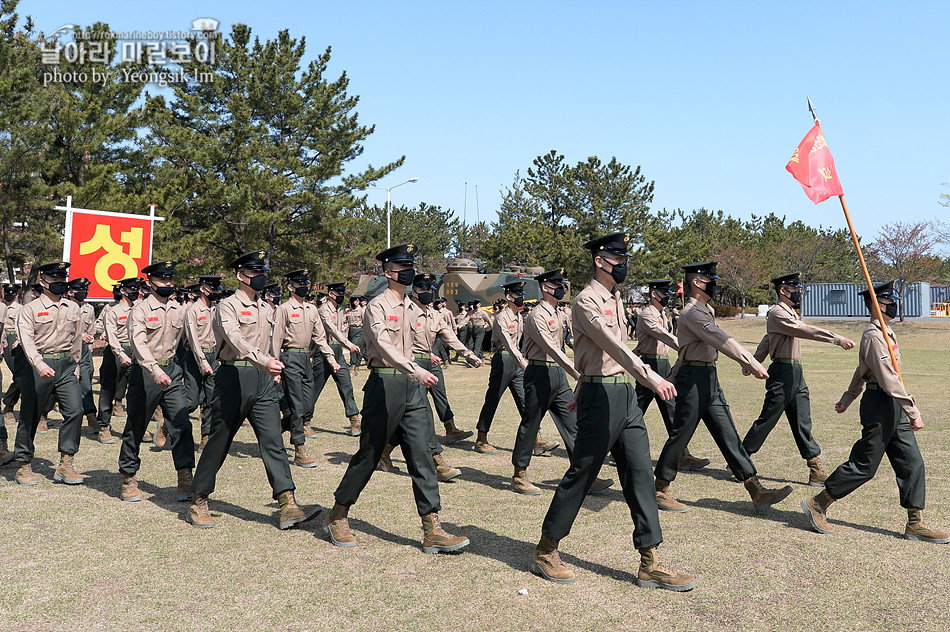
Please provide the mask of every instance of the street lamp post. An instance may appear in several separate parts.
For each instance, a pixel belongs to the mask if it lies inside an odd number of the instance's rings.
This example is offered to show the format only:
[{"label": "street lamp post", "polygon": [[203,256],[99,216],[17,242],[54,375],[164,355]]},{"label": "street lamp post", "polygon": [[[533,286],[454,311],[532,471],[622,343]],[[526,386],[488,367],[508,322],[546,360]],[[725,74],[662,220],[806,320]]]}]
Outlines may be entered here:
[{"label": "street lamp post", "polygon": [[367,187],[368,189],[385,190],[387,193],[386,220],[387,218],[387,249],[391,247],[391,190],[408,183],[414,183],[418,181],[418,177],[413,177],[401,183],[387,187]]}]

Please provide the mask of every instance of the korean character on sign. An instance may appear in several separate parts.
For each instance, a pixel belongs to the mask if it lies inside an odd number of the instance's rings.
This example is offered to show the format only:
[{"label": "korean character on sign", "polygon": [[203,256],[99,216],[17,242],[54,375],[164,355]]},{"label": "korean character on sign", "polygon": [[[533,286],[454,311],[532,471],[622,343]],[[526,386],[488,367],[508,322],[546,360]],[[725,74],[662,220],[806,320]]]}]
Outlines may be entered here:
[{"label": "korean character on sign", "polygon": [[85,62],[85,57],[86,51],[84,42],[68,42],[63,48],[63,58],[70,63],[77,63],[81,64]]},{"label": "korean character on sign", "polygon": [[120,49],[120,63],[128,62],[141,63],[142,45],[140,41],[122,41]]},{"label": "korean character on sign", "polygon": [[57,65],[61,62],[60,55],[62,48],[58,40],[53,42],[41,42],[40,46],[42,63],[46,65]]},{"label": "korean character on sign", "polygon": [[88,42],[86,45],[89,61],[93,63],[98,63],[107,64],[109,61],[109,49],[105,41],[96,41],[92,42]]},{"label": "korean character on sign", "polygon": [[150,65],[164,65],[168,63],[168,60],[164,46],[161,42],[150,42],[145,45],[145,52],[147,63]]},{"label": "korean character on sign", "polygon": [[190,60],[190,50],[187,42],[179,41],[177,42],[171,42],[169,46],[168,55],[172,63],[183,64]]}]

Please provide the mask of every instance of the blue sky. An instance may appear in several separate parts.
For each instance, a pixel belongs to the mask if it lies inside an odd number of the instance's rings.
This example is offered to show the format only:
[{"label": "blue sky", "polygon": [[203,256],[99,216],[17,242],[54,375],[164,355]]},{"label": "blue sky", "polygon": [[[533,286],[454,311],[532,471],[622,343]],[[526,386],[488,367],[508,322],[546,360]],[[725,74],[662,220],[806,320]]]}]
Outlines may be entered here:
[{"label": "blue sky", "polygon": [[[572,164],[594,155],[636,166],[657,186],[653,208],[718,209],[741,218],[772,212],[813,225],[846,226],[836,199],[813,206],[783,166],[811,125],[806,95],[816,104],[858,233],[868,240],[887,222],[947,218],[950,210],[939,205],[940,193],[950,193],[950,159],[949,2],[478,2],[215,2],[164,0],[160,6],[128,2],[82,3],[53,0],[24,0],[18,13],[33,16],[38,30],[50,32],[64,23],[108,22],[114,30],[187,30],[193,18],[214,17],[227,34],[232,23],[245,22],[262,38],[273,38],[281,28],[307,40],[308,60],[332,45],[331,76],[346,70],[362,122],[377,125],[355,167],[382,164],[405,154],[405,166],[378,184],[386,187],[417,176],[420,182],[393,190],[393,204],[436,203],[468,220],[493,220],[503,187],[509,186],[517,169],[524,175],[536,156],[556,149]],[[385,191],[370,191],[370,202],[385,203]]]}]

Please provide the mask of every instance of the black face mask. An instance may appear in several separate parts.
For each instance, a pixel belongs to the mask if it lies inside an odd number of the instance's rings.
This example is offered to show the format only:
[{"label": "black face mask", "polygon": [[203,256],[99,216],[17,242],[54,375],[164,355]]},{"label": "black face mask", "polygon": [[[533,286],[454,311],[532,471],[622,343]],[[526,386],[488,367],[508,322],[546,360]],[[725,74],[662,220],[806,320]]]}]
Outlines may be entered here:
[{"label": "black face mask", "polygon": [[338,305],[342,305],[345,297],[341,295],[342,296],[337,296],[333,297],[333,301]]},{"label": "black face mask", "polygon": [[407,286],[411,285],[414,279],[415,275],[415,268],[411,268],[398,271],[395,279],[394,280],[397,284]]},{"label": "black face mask", "polygon": [[306,286],[301,286],[293,288],[293,292],[295,296],[302,297],[307,297],[309,293],[309,288]]},{"label": "black face mask", "polygon": [[417,292],[417,300],[423,305],[428,305],[432,303],[434,296],[433,292]]},{"label": "black face mask", "polygon": [[152,291],[155,295],[162,298],[168,298],[174,295],[176,291],[176,287],[159,287],[157,286],[152,289]]},{"label": "black face mask", "polygon": [[562,300],[566,294],[566,288],[562,287],[557,287],[553,293],[553,297],[558,301]]},{"label": "black face mask", "polygon": [[121,301],[122,295],[123,294],[119,291],[114,291],[113,293],[113,297],[116,302],[117,302]]},{"label": "black face mask", "polygon": [[789,297],[792,303],[794,308],[800,308],[801,306],[802,294],[800,290],[796,290],[796,291],[792,293]]},{"label": "black face mask", "polygon": [[48,288],[50,292],[56,295],[62,295],[66,293],[69,289],[69,283],[61,281],[56,282],[50,282]]},{"label": "black face mask", "polygon": [[519,296],[513,299],[513,301],[516,307],[520,308],[523,307],[524,303],[524,298],[523,296]]},{"label": "black face mask", "polygon": [[658,301],[662,307],[666,307],[669,304],[670,298],[668,295],[661,298]]},{"label": "black face mask", "polygon": [[209,301],[212,302],[220,300],[221,297],[221,293],[217,292],[212,292],[206,295]]},{"label": "black face mask", "polygon": [[84,301],[87,297],[89,292],[85,291],[78,291],[73,293],[73,298],[78,301]]},{"label": "black face mask", "polygon": [[4,296],[4,300],[7,301],[12,301],[16,299],[17,295],[18,294],[12,293],[5,293]]},{"label": "black face mask", "polygon": [[265,273],[260,275],[251,277],[247,283],[254,291],[259,292],[263,290],[268,283],[268,277]]},{"label": "black face mask", "polygon": [[122,294],[123,297],[127,299],[131,302],[133,303],[137,300],[138,296],[137,292],[130,294]]},{"label": "black face mask", "polygon": [[885,305],[882,311],[883,315],[887,316],[888,318],[893,319],[898,316],[898,306],[897,302],[893,302]]},{"label": "black face mask", "polygon": [[610,274],[615,283],[618,284],[622,283],[626,279],[628,272],[628,264],[625,260],[623,263],[613,265]]},{"label": "black face mask", "polygon": [[704,291],[710,299],[715,297],[717,286],[715,281],[711,281],[706,284]]}]

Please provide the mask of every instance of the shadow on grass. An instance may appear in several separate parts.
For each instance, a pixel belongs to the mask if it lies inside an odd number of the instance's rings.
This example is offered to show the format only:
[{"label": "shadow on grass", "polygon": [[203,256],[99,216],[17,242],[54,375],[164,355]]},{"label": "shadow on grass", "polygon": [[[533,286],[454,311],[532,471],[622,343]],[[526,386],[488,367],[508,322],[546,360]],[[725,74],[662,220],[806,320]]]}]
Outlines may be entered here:
[{"label": "shadow on grass", "polygon": [[[34,474],[47,479],[51,482],[56,465],[50,460],[35,457],[31,463],[31,467]],[[10,482],[15,483],[15,474],[19,467],[19,463],[15,459],[0,467],[4,472],[3,477]]]},{"label": "shadow on grass", "polygon": [[[477,555],[498,561],[517,571],[531,572],[531,558],[536,543],[520,541],[473,525],[458,526],[458,533],[471,539],[471,545],[464,550],[470,554]],[[594,574],[612,578],[621,581],[632,582],[635,576],[627,571],[613,568],[581,559],[559,549],[561,560],[571,566],[583,569]]]}]

